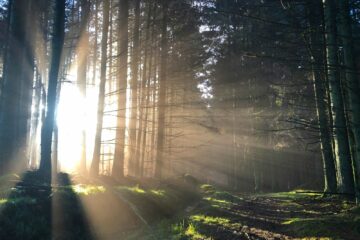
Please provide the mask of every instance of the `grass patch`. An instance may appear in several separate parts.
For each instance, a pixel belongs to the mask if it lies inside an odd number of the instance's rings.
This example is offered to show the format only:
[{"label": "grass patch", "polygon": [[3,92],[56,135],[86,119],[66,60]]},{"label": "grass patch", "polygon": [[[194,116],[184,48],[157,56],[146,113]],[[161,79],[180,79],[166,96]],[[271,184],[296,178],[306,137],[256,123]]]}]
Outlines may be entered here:
[{"label": "grass patch", "polygon": [[77,194],[80,195],[84,195],[86,196],[100,193],[104,193],[106,190],[106,188],[102,186],[93,185],[77,184],[78,185],[71,186],[71,190]]},{"label": "grass patch", "polygon": [[288,233],[294,233],[296,237],[308,238],[335,239],[360,239],[360,218],[358,213],[354,213],[359,210],[354,210],[341,213],[340,214],[323,216],[324,217],[304,218],[298,217],[292,218],[287,220],[282,223],[286,229]]},{"label": "grass patch", "polygon": [[203,215],[199,214],[201,215],[194,215],[190,216],[190,220],[196,222],[200,222],[204,224],[210,225],[214,225],[229,226],[230,224],[230,220],[226,218],[216,217],[209,216]]}]

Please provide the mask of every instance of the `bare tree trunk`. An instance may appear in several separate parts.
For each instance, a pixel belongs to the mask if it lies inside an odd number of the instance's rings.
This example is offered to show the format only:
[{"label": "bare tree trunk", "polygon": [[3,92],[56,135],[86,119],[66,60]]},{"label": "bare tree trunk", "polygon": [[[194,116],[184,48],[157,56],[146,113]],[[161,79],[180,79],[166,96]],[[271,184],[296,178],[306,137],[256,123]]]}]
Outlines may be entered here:
[{"label": "bare tree trunk", "polygon": [[47,97],[47,110],[44,124],[42,129],[41,142],[41,156],[40,169],[46,176],[50,177],[52,168],[51,159],[51,152],[53,133],[54,125],[55,121],[54,117],[55,117],[56,100],[57,94],[56,95],[57,90],[61,57],[64,41],[65,15],[65,0],[57,0],[55,6],[54,27],[52,43],[52,53],[49,76],[48,92]]},{"label": "bare tree trunk", "polygon": [[120,0],[119,9],[118,36],[118,50],[119,60],[117,68],[118,77],[117,75],[118,97],[118,105],[117,103],[118,111],[117,118],[116,141],[115,150],[112,173],[112,177],[120,178],[124,176],[124,160],[125,138],[126,112],[126,97],[127,81],[128,41],[128,8],[128,0]]},{"label": "bare tree trunk", "polygon": [[92,80],[91,84],[94,85],[95,85],[96,79],[97,66],[98,52],[98,24],[98,10],[99,0],[95,0],[94,23],[95,26],[93,27],[95,28],[94,35],[94,42],[93,51],[92,68],[93,72],[92,73]]},{"label": "bare tree trunk", "polygon": [[167,70],[167,63],[168,47],[167,30],[168,12],[167,14],[168,9],[167,0],[162,0],[162,8],[163,16],[161,30],[161,58],[160,62],[161,66],[159,80],[159,88],[158,119],[157,145],[157,156],[155,170],[155,177],[159,179],[163,178],[162,177],[163,159],[163,154],[165,138],[165,116],[166,92]]},{"label": "bare tree trunk", "polygon": [[109,27],[109,7],[110,9],[109,2],[111,0],[103,0],[103,24],[101,46],[101,63],[100,78],[99,95],[98,99],[97,120],[97,126],[96,128],[95,139],[93,157],[90,170],[91,175],[95,176],[99,174],[99,169],[101,150],[101,145],[103,122],[105,94],[106,76],[107,52],[108,33]]},{"label": "bare tree trunk", "polygon": [[[90,4],[89,0],[81,0],[80,4],[81,6],[80,32],[78,45],[77,50],[78,51],[77,55],[78,67],[77,72],[78,80],[77,78],[78,87],[83,103],[85,103],[86,97],[87,73],[87,69],[89,50],[89,35],[87,29],[90,12]],[[81,156],[79,169],[82,174],[86,174],[86,130],[84,126],[82,130],[81,145]],[[82,111],[83,118],[85,121],[86,112],[86,108],[83,104],[81,111]]]},{"label": "bare tree trunk", "polygon": [[333,122],[334,131],[335,153],[337,168],[337,175],[338,191],[341,193],[353,193],[354,191],[353,178],[351,162],[351,155],[349,146],[349,142],[346,123],[343,94],[339,72],[339,63],[337,54],[337,50],[336,21],[336,12],[334,0],[326,0],[324,3],[324,11],[326,39],[327,53],[327,71],[329,83]]},{"label": "bare tree trunk", "polygon": [[328,107],[326,102],[327,96],[325,85],[324,72],[322,71],[323,61],[321,60],[323,55],[319,46],[321,46],[321,39],[319,26],[316,23],[316,18],[322,10],[321,7],[321,1],[309,1],[309,21],[311,34],[310,35],[310,42],[312,65],[312,76],[314,84],[316,108],[320,132],[320,140],[324,174],[324,193],[329,192],[331,193],[336,192],[336,172],[332,144],[331,140],[330,118]]},{"label": "bare tree trunk", "polygon": [[1,82],[0,103],[1,114],[0,117],[0,173],[10,168],[15,167],[13,160],[15,157],[20,160],[21,168],[25,167],[27,155],[27,143],[29,135],[29,121],[31,113],[31,106],[34,71],[34,58],[32,42],[33,42],[33,33],[29,30],[28,26],[34,24],[32,8],[32,1],[14,0],[9,3],[9,13],[7,37],[7,43],[4,49],[4,66],[3,81]]},{"label": "bare tree trunk", "polygon": [[[140,47],[139,49],[140,41],[140,30],[139,32],[140,24],[140,0],[135,0],[135,10],[134,8],[135,15],[135,20],[133,34],[133,52],[131,64],[131,72],[132,74],[130,86],[131,88],[131,115],[129,129],[129,143],[130,147],[129,156],[129,162],[134,162],[135,175],[139,175],[139,159],[135,158],[136,146],[136,138],[137,134],[136,129],[138,116],[137,115],[138,102],[137,101],[138,96],[137,95],[138,91],[137,87],[138,85],[139,63],[139,57]],[[145,41],[145,49],[147,43]]]},{"label": "bare tree trunk", "polygon": [[350,130],[352,134],[354,141],[354,146],[350,146],[354,149],[353,163],[355,191],[357,203],[359,204],[360,200],[360,102],[358,77],[358,73],[356,68],[355,61],[350,15],[349,2],[348,0],[343,0],[338,2],[339,10],[339,16],[338,27],[342,42],[344,54],[345,82],[345,85],[347,92],[349,112],[348,110]]}]

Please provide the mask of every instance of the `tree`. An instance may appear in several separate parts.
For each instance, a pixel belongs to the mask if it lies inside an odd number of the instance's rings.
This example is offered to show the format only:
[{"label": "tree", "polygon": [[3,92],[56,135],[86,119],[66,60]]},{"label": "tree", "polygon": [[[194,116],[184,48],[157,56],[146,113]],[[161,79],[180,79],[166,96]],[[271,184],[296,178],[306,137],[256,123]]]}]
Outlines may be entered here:
[{"label": "tree", "polygon": [[337,167],[337,175],[338,191],[341,193],[354,193],[353,176],[351,162],[351,157],[347,130],[346,115],[344,107],[343,91],[340,77],[338,55],[338,48],[336,26],[336,11],[335,2],[332,0],[325,0],[324,5],[325,31],[326,43],[327,69],[327,73],[330,91],[331,107],[333,121],[335,152],[335,156]]},{"label": "tree", "polygon": [[101,59],[100,76],[100,80],[98,100],[97,119],[97,123],[95,137],[94,148],[92,161],[90,169],[90,174],[94,176],[99,175],[99,167],[101,152],[101,142],[102,136],[103,120],[105,100],[106,71],[107,67],[106,65],[107,61],[107,46],[108,40],[109,20],[110,0],[103,0],[103,24],[102,29],[101,52]]},{"label": "tree", "polygon": [[137,132],[136,128],[137,126],[137,122],[138,114],[137,116],[138,98],[138,87],[137,89],[138,83],[139,68],[140,38],[140,30],[139,32],[140,24],[140,0],[136,0],[134,4],[135,20],[133,32],[133,51],[131,65],[131,81],[130,85],[131,91],[131,115],[129,129],[129,143],[130,147],[129,158],[129,162],[134,164],[135,175],[139,175],[139,158],[136,158],[136,142]]},{"label": "tree", "polygon": [[312,64],[312,77],[314,84],[317,114],[320,132],[320,141],[321,151],[324,170],[324,192],[334,193],[337,191],[336,178],[336,173],[332,145],[330,124],[329,119],[330,119],[327,102],[327,91],[325,85],[325,75],[323,65],[323,60],[322,58],[323,54],[320,47],[322,45],[321,38],[321,30],[320,25],[321,21],[319,21],[318,16],[322,16],[321,1],[308,1],[309,17],[310,45],[310,57]]},{"label": "tree", "polygon": [[155,171],[155,178],[161,179],[162,175],[163,161],[163,155],[165,140],[165,119],[166,97],[166,92],[167,70],[168,44],[167,28],[168,20],[168,1],[164,0],[162,2],[162,16],[163,14],[161,29],[161,48],[160,65],[159,86],[159,90],[158,113],[158,119],[157,142],[157,153]]},{"label": "tree", "polygon": [[[79,41],[77,49],[78,53],[77,55],[78,65],[77,73],[78,77],[78,85],[79,91],[81,95],[81,99],[82,98],[84,102],[86,98],[87,72],[87,68],[89,52],[89,34],[87,30],[88,23],[90,12],[90,8],[91,6],[89,0],[81,0],[80,5],[81,5],[80,30]],[[80,163],[80,170],[82,173],[86,173],[86,131],[84,128],[82,131],[82,151]],[[85,117],[85,111],[83,108],[84,113],[83,114]]]},{"label": "tree", "polygon": [[349,117],[349,127],[353,137],[354,137],[354,146],[352,146],[354,155],[352,158],[353,164],[353,171],[354,177],[355,191],[357,203],[360,203],[360,103],[358,75],[357,69],[356,69],[352,34],[350,14],[349,4],[349,0],[338,1],[339,15],[339,21],[337,22],[339,34],[342,43],[343,49],[343,63],[345,71],[345,85],[347,92],[348,101],[349,105],[348,113]]},{"label": "tree", "polygon": [[[44,124],[42,129],[41,138],[41,154],[40,171],[48,177],[50,177],[52,168],[51,159],[51,151],[53,134],[55,118],[55,114],[57,91],[58,84],[59,80],[59,73],[64,40],[65,16],[65,0],[59,0],[55,2],[54,11],[54,18],[52,40],[52,47],[48,86],[47,97],[46,115]],[[56,169],[56,166],[53,167]]]},{"label": "tree", "polygon": [[125,138],[125,130],[126,108],[126,91],[127,87],[128,49],[128,14],[128,0],[120,0],[119,8],[118,37],[118,61],[117,70],[118,74],[117,78],[118,98],[118,105],[117,103],[118,111],[117,117],[116,140],[115,151],[113,164],[112,175],[114,177],[123,177],[124,173],[124,160]]}]

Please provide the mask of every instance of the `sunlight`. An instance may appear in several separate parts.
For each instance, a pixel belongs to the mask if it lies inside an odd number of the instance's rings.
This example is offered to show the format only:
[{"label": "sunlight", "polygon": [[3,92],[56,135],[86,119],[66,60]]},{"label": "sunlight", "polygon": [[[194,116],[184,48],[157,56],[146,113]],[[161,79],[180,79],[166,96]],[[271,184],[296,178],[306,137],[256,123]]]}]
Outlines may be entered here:
[{"label": "sunlight", "polygon": [[[80,158],[81,150],[81,131],[83,130],[85,117],[82,111],[84,104],[76,87],[65,83],[62,87],[58,111],[57,119],[59,131],[59,154],[60,166],[62,170],[74,170]],[[91,122],[91,119],[86,120]]]},{"label": "sunlight", "polygon": [[59,163],[59,167],[62,171],[73,172],[75,171],[79,163],[81,156],[82,132],[86,130],[86,150],[87,160],[91,159],[93,146],[93,137],[95,133],[97,104],[97,96],[98,92],[96,87],[87,87],[86,99],[83,99],[76,83],[77,76],[76,75],[76,66],[73,66],[70,71],[66,81],[62,84],[58,107],[57,117],[57,121],[59,132],[59,140],[58,144],[59,150],[58,157]]}]

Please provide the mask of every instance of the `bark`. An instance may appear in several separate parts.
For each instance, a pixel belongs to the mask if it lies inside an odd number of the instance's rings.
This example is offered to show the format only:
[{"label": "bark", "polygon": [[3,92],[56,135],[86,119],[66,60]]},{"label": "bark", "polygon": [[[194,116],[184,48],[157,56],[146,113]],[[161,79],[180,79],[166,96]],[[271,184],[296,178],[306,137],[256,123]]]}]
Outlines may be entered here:
[{"label": "bark", "polygon": [[101,51],[101,57],[100,78],[99,93],[98,98],[97,121],[94,146],[93,157],[90,169],[90,174],[94,176],[99,175],[99,169],[101,150],[101,143],[103,123],[103,119],[105,103],[105,91],[106,79],[107,47],[108,38],[109,22],[109,11],[110,5],[109,0],[103,0],[103,26],[102,30]]},{"label": "bark", "polygon": [[40,73],[37,70],[36,79],[36,80],[34,88],[34,101],[35,99],[34,106],[34,110],[32,118],[32,130],[30,144],[31,148],[30,157],[30,168],[35,169],[37,165],[37,160],[38,162],[37,155],[38,150],[37,145],[38,147],[37,140],[37,135],[40,117],[40,106],[42,89],[42,85]]},{"label": "bark", "polygon": [[98,51],[98,13],[98,7],[99,3],[98,0],[95,0],[94,19],[94,25],[95,30],[94,34],[93,57],[92,62],[93,68],[91,85],[95,85],[97,67]]},{"label": "bark", "polygon": [[120,0],[119,9],[118,36],[118,58],[117,73],[118,73],[117,77],[118,99],[117,103],[118,111],[117,117],[116,140],[115,151],[113,164],[112,175],[113,177],[120,178],[124,176],[124,159],[125,137],[126,104],[127,75],[127,71],[128,63],[127,65],[128,55],[128,8],[128,0]]},{"label": "bark", "polygon": [[160,62],[161,66],[159,80],[159,88],[158,117],[158,121],[157,144],[157,154],[155,170],[155,177],[159,179],[163,178],[162,177],[163,163],[164,162],[163,158],[163,154],[165,139],[165,116],[166,92],[167,70],[167,63],[168,47],[167,30],[168,12],[167,14],[168,8],[168,3],[166,0],[162,0],[162,6],[163,16],[161,30],[161,57]]},{"label": "bark", "polygon": [[351,26],[350,12],[349,7],[349,1],[345,0],[339,2],[339,15],[338,28],[340,36],[342,42],[344,57],[345,81],[345,85],[347,92],[347,101],[349,109],[348,110],[350,130],[354,141],[354,145],[352,146],[354,155],[352,159],[353,168],[355,191],[357,203],[359,203],[360,199],[360,129],[360,101],[358,79],[358,73],[356,68],[354,52],[353,41]]},{"label": "bark", "polygon": [[58,82],[60,65],[64,41],[65,10],[65,0],[58,0],[55,4],[53,33],[52,44],[51,62],[50,66],[47,99],[47,106],[46,115],[44,123],[42,130],[41,139],[41,156],[40,169],[47,177],[51,176],[52,165],[51,160],[51,152],[53,133],[54,126],[55,120],[55,114],[57,91]]},{"label": "bark", "polygon": [[318,122],[320,131],[320,141],[324,175],[324,192],[336,192],[336,174],[333,150],[332,145],[330,123],[329,121],[330,117],[326,101],[327,99],[327,95],[325,85],[324,73],[322,68],[323,64],[322,57],[323,55],[321,49],[317,46],[321,46],[320,26],[316,25],[317,20],[316,18],[321,12],[321,2],[319,1],[314,2],[310,0],[309,7],[310,41],[310,50],[312,65],[312,79],[314,84],[315,100],[316,105]]},{"label": "bark", "polygon": [[138,116],[137,115],[138,104],[137,100],[138,96],[137,97],[138,89],[137,90],[138,82],[139,66],[138,68],[139,60],[140,47],[139,49],[140,42],[140,30],[139,32],[140,24],[140,0],[135,0],[135,20],[133,34],[133,54],[131,64],[131,72],[132,74],[130,86],[131,90],[131,115],[129,129],[129,143],[130,147],[129,156],[129,162],[134,162],[135,175],[137,175],[141,172],[139,171],[140,166],[139,159],[135,157],[136,149],[136,142],[137,133],[136,129]]},{"label": "bark", "polygon": [[[25,168],[26,160],[28,156],[27,144],[30,130],[29,120],[31,116],[31,110],[32,92],[34,72],[34,56],[32,42],[33,33],[29,30],[29,26],[34,23],[33,12],[31,11],[33,3],[32,1],[14,0],[9,3],[10,10],[8,18],[7,43],[5,47],[4,60],[4,69],[3,80],[1,83],[1,98],[0,107],[1,111],[0,122],[0,171],[4,171],[14,167]],[[20,165],[15,166],[14,158],[20,160],[15,163]]]},{"label": "bark", "polygon": [[326,0],[324,3],[324,11],[327,53],[327,71],[330,91],[331,107],[333,122],[335,149],[335,154],[337,169],[337,177],[338,191],[341,193],[353,193],[354,191],[352,168],[351,163],[351,159],[345,114],[343,94],[339,72],[339,64],[337,52],[338,49],[336,27],[336,10],[333,0]]},{"label": "bark", "polygon": [[[77,56],[78,65],[77,74],[78,78],[77,81],[78,87],[83,103],[85,103],[86,97],[87,73],[87,67],[89,52],[89,34],[87,30],[88,23],[90,11],[90,4],[89,0],[81,0],[80,4],[81,6],[80,31],[79,40],[77,50],[78,51]],[[85,127],[82,129],[81,146],[81,156],[79,169],[82,174],[86,174],[86,132]],[[85,111],[86,108],[84,104],[81,109],[79,109],[82,113],[84,121],[85,121],[86,112]]]}]

